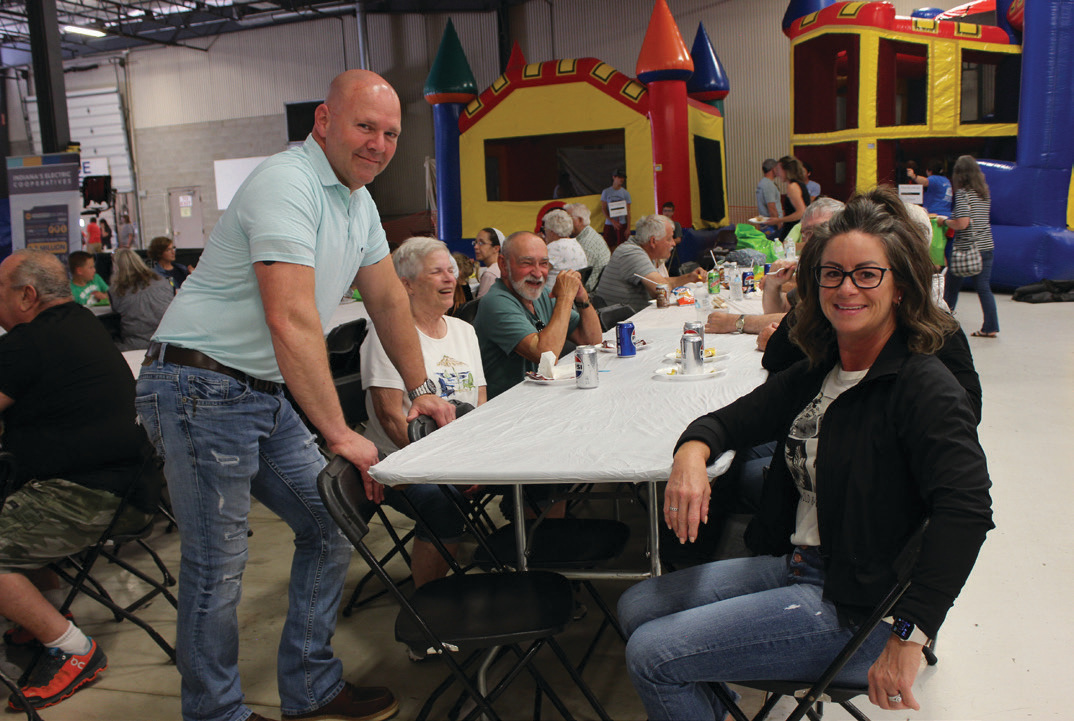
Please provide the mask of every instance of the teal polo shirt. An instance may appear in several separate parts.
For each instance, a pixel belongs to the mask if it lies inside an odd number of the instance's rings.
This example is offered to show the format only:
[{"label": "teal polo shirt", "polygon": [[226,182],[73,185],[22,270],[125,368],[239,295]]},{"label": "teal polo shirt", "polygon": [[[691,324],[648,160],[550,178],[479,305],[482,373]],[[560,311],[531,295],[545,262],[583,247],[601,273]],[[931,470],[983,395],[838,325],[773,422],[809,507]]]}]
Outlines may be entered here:
[{"label": "teal polo shirt", "polygon": [[260,261],[277,261],[315,268],[315,303],[324,329],[360,267],[373,264],[388,256],[388,246],[375,203],[365,187],[352,192],[338,180],[321,148],[310,136],[303,145],[269,157],[251,173],[212,232],[195,271],[185,280],[152,339],[197,350],[218,361],[260,379],[282,382],[264,312],[253,264]]},{"label": "teal polo shirt", "polygon": [[[497,279],[480,301],[474,323],[478,338],[486,381],[487,397],[491,399],[522,381],[525,371],[537,370],[537,364],[528,361],[514,352],[514,348],[527,336],[538,331],[538,323],[545,327],[550,320],[556,303],[545,290],[533,304],[535,313],[531,313],[507,287],[502,279]],[[572,307],[567,335],[573,332],[580,322],[580,314]]]}]

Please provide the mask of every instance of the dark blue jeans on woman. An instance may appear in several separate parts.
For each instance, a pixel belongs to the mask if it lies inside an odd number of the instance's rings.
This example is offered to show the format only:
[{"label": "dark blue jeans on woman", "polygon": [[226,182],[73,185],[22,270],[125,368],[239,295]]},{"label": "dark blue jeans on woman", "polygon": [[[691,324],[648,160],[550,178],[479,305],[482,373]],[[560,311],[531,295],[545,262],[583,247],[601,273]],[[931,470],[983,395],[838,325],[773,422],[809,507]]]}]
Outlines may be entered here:
[{"label": "dark blue jeans on woman", "polygon": [[[983,316],[982,333],[994,333],[999,331],[998,316],[996,302],[990,286],[991,273],[994,257],[994,251],[981,251],[982,263],[982,269],[980,273],[973,277],[974,286],[980,300]],[[949,274],[946,281],[944,292],[944,299],[953,313],[957,302],[963,279]]]}]

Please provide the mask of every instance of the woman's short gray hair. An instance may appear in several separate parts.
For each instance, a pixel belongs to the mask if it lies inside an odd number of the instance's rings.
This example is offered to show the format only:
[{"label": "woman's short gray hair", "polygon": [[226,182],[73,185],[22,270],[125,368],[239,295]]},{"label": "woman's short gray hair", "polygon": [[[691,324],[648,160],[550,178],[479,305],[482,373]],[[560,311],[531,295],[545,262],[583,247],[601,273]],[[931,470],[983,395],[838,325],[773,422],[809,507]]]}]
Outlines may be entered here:
[{"label": "woman's short gray hair", "polygon": [[448,247],[445,243],[435,238],[418,236],[409,238],[400,245],[392,255],[393,264],[398,277],[414,281],[423,269],[425,257],[433,251],[441,250],[450,254]]},{"label": "woman's short gray hair", "polygon": [[575,218],[581,219],[585,225],[589,225],[591,218],[591,211],[588,206],[582,203],[572,203],[567,205],[563,208],[568,214]]},{"label": "woman's short gray hair", "polygon": [[543,227],[561,238],[571,237],[573,231],[573,222],[569,214],[561,209],[552,209],[543,216]]}]

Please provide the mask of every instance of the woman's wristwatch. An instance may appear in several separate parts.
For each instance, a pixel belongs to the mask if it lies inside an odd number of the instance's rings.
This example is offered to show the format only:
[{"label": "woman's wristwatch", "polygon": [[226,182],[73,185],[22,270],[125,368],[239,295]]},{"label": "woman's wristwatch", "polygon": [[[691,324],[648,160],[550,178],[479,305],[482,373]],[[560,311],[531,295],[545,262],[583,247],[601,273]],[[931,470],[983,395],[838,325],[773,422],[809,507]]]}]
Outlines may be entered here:
[{"label": "woman's wristwatch", "polygon": [[892,633],[903,641],[907,641],[923,645],[927,645],[931,640],[927,635],[912,622],[906,619],[899,617],[888,617],[884,619],[892,625]]},{"label": "woman's wristwatch", "polygon": [[437,389],[435,384],[432,380],[427,378],[424,383],[413,389],[407,391],[408,398],[412,402],[419,396],[427,394],[436,394]]}]

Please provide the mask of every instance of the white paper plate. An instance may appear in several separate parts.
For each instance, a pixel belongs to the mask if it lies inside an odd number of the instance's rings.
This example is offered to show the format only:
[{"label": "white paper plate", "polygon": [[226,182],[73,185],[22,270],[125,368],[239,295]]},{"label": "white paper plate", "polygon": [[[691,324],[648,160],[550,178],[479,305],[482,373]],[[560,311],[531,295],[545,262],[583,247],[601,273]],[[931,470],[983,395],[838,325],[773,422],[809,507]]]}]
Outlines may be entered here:
[{"label": "white paper plate", "polygon": [[703,372],[699,374],[693,374],[687,375],[683,374],[680,366],[676,365],[657,368],[653,373],[653,378],[657,380],[672,382],[693,382],[713,379],[721,376],[727,373],[725,369],[710,366],[704,368]]},{"label": "white paper plate", "polygon": [[[612,340],[605,340],[597,347],[599,351],[609,353],[617,353],[617,347],[614,339]],[[651,343],[643,339],[636,339],[635,344],[637,351],[642,351],[650,349],[653,345]]]},{"label": "white paper plate", "polygon": [[524,377],[525,381],[537,384],[546,385],[559,385],[576,384],[576,376],[571,376],[567,378],[559,379],[550,379],[542,376],[538,376],[536,373],[531,371],[526,373]]},{"label": "white paper plate", "polygon": [[[705,363],[723,362],[729,358],[729,351],[723,350],[721,351],[710,347],[704,348],[703,359]],[[664,355],[666,360],[678,361],[681,360],[681,349]]]}]

